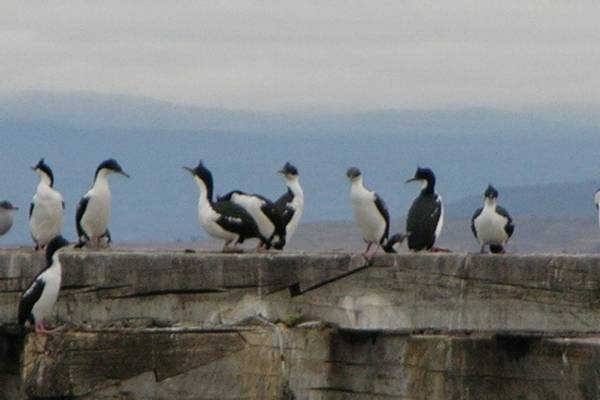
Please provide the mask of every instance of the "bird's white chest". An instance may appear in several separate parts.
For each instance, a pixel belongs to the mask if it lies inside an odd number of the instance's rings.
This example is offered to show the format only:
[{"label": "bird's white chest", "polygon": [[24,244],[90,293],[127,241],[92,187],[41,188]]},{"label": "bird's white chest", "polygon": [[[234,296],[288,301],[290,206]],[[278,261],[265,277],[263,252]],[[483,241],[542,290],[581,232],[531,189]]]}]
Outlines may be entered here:
[{"label": "bird's white chest", "polygon": [[106,187],[98,190],[92,190],[88,192],[89,200],[85,211],[82,217],[81,226],[90,237],[95,237],[97,238],[104,234],[108,226],[111,212],[111,192]]},{"label": "bird's white chest", "polygon": [[220,215],[211,207],[209,201],[199,200],[198,213],[199,222],[202,227],[210,236],[226,240],[236,240],[239,235],[225,230],[216,222]]},{"label": "bird's white chest", "polygon": [[351,201],[356,222],[364,240],[371,242],[373,241],[378,242],[382,237],[385,231],[385,220],[375,205],[375,195],[371,192],[357,188],[353,188],[351,191]]},{"label": "bird's white chest", "polygon": [[294,214],[292,218],[288,224],[286,228],[286,240],[289,241],[297,229],[303,213],[304,203],[304,199],[302,191],[298,189],[294,193],[294,197],[288,205],[294,210]]},{"label": "bird's white chest", "polygon": [[508,237],[505,229],[508,219],[496,213],[494,208],[485,207],[480,215],[475,219],[474,224],[478,239],[483,244],[487,244],[504,245]]},{"label": "bird's white chest", "polygon": [[52,267],[48,268],[44,273],[42,273],[38,279],[43,279],[45,283],[44,288],[40,297],[34,305],[32,309],[32,314],[37,322],[46,318],[50,315],[58,297],[61,283],[61,273],[62,268],[59,262],[55,262]]},{"label": "bird's white chest", "polygon": [[38,244],[43,245],[62,232],[64,221],[63,199],[60,193],[45,185],[40,185],[36,193],[33,198],[32,202],[34,206],[30,220],[30,226],[31,234]]}]

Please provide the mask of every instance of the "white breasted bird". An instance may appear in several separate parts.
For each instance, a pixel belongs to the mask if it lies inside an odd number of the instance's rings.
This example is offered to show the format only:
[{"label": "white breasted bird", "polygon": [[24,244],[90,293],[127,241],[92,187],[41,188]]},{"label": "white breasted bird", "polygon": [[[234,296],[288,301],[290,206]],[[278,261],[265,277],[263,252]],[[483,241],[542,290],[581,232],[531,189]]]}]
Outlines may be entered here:
[{"label": "white breasted bird", "polygon": [[218,201],[231,201],[245,209],[255,221],[260,232],[267,240],[267,242],[261,242],[260,246],[269,249],[273,244],[280,249],[285,245],[285,226],[283,223],[282,217],[277,211],[275,204],[264,196],[253,194],[248,194],[238,190],[234,190],[224,195],[218,197]]},{"label": "white breasted bird", "polygon": [[[298,169],[287,161],[283,168],[279,172],[283,177],[287,186],[288,190],[275,202],[278,212],[282,217],[283,222],[286,227],[286,243],[289,243],[297,228],[302,217],[304,206],[304,196],[302,188],[299,181]],[[274,248],[282,248],[278,244],[274,244]]]},{"label": "white breasted bird", "polygon": [[4,235],[10,230],[13,225],[14,219],[14,212],[19,209],[11,204],[11,202],[4,200],[6,201],[0,201],[0,236]]},{"label": "white breasted bird", "polygon": [[65,206],[63,196],[58,191],[54,189],[54,174],[43,158],[31,169],[39,175],[40,180],[30,206],[29,217],[29,223],[30,233],[35,245],[36,250],[43,249],[48,243],[51,240],[62,233],[64,222],[64,210]]},{"label": "white breasted bird", "polygon": [[414,177],[406,181],[407,183],[415,181],[421,183],[422,187],[420,194],[414,201],[409,210],[406,221],[406,234],[408,238],[408,248],[413,251],[429,250],[434,251],[447,251],[449,250],[433,247],[442,230],[444,215],[444,210],[442,197],[435,192],[436,177],[431,169],[418,167]]},{"label": "white breasted bird", "polygon": [[498,192],[492,185],[489,185],[484,194],[484,207],[476,210],[471,220],[471,228],[474,235],[481,247],[481,253],[485,253],[485,246],[487,245],[492,253],[504,253],[504,248],[507,242],[512,235],[515,227],[511,218],[507,211],[497,204]]},{"label": "white breasted bird", "polygon": [[199,222],[203,229],[211,236],[225,241],[223,251],[236,250],[228,246],[233,242],[235,247],[238,243],[243,243],[245,239],[256,238],[263,242],[267,242],[267,240],[260,232],[256,223],[250,214],[240,206],[228,200],[217,201],[213,201],[213,179],[212,174],[204,165],[201,160],[195,168],[187,167],[182,167],[191,173],[199,189],[198,214]]},{"label": "white breasted bird", "polygon": [[50,315],[58,297],[61,285],[62,273],[62,267],[59,258],[59,250],[70,244],[61,236],[57,236],[50,241],[46,247],[46,267],[36,276],[23,294],[20,301],[18,309],[18,318],[19,324],[24,325],[28,322],[35,326],[35,332],[43,334],[48,333],[44,325],[44,320]]},{"label": "white breasted bird", "polygon": [[76,212],[76,225],[79,242],[76,247],[82,247],[88,243],[94,245],[98,248],[102,238],[110,237],[108,230],[108,224],[110,219],[111,209],[111,193],[108,180],[108,175],[116,173],[129,178],[117,161],[113,159],[109,159],[102,162],[97,168],[93,185],[91,189],[81,199]]},{"label": "white breasted bird", "polygon": [[[350,196],[352,206],[356,222],[364,240],[367,244],[367,247],[363,254],[369,260],[377,251],[381,245],[386,252],[395,252],[393,246],[397,243],[403,240],[402,235],[393,235],[394,241],[389,241],[389,233],[390,217],[389,212],[384,202],[378,194],[365,188],[363,184],[363,176],[361,172],[358,168],[353,167],[348,169],[346,174],[351,183]],[[372,254],[368,253],[372,245],[375,245],[375,249]]]}]

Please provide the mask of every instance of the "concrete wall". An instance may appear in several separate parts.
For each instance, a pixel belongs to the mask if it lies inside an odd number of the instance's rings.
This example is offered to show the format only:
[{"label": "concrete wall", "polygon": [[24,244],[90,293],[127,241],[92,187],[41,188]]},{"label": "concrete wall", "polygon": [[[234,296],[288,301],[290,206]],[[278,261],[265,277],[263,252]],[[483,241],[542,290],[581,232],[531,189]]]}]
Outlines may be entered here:
[{"label": "concrete wall", "polygon": [[[233,255],[152,251],[68,252],[63,255],[63,287],[53,322],[67,329],[50,337],[29,334],[24,339],[14,326],[19,295],[43,264],[43,256],[25,251],[0,251],[0,400],[21,398],[134,399],[287,399],[598,399],[600,383],[600,312],[600,256],[502,256],[457,254],[439,255],[382,255],[367,267],[361,257],[342,253],[310,254],[297,253]],[[315,320],[325,322],[289,327],[276,321],[291,323]]]}]

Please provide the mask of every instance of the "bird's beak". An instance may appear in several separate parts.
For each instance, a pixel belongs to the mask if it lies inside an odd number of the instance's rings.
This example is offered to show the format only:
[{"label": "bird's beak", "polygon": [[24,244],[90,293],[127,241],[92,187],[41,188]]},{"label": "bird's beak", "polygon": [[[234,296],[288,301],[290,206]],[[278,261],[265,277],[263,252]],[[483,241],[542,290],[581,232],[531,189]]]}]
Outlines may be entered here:
[{"label": "bird's beak", "polygon": [[130,178],[130,176],[126,173],[123,171],[121,171],[118,173],[128,178]]},{"label": "bird's beak", "polygon": [[185,166],[182,167],[182,168],[187,171],[191,173],[192,174],[194,174],[194,172],[193,168]]},{"label": "bird's beak", "polygon": [[30,168],[34,171],[36,171],[36,167],[34,166],[33,166]]},{"label": "bird's beak", "polygon": [[283,170],[278,170],[277,173],[283,175],[285,174],[285,171]]},{"label": "bird's beak", "polygon": [[19,207],[13,207],[13,210],[19,210]]},{"label": "bird's beak", "polygon": [[407,182],[404,183],[408,183],[412,182],[417,181],[417,179],[413,177],[414,178],[411,178],[405,181]]}]

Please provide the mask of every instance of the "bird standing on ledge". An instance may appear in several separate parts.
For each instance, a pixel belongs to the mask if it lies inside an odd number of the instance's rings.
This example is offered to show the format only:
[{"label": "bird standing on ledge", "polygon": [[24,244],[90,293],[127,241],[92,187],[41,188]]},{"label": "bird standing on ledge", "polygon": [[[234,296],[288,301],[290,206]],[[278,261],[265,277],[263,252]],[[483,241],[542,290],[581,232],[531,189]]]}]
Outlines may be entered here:
[{"label": "bird standing on ledge", "polygon": [[108,223],[110,219],[111,209],[111,193],[108,180],[108,176],[114,173],[129,177],[115,159],[108,159],[100,164],[96,170],[94,182],[92,187],[84,196],[80,201],[76,214],[76,225],[79,241],[76,247],[81,248],[89,242],[99,248],[101,239],[110,235],[108,232]]},{"label": "bird standing on ledge", "polygon": [[43,158],[31,169],[40,176],[40,180],[30,206],[29,217],[29,224],[31,236],[35,244],[35,249],[39,250],[44,248],[50,240],[61,234],[64,223],[64,210],[65,206],[63,196],[58,191],[54,189],[54,174]]},{"label": "bird standing on ledge", "polygon": [[[210,236],[225,240],[223,251],[236,251],[235,246],[240,243],[249,238],[259,238],[263,243],[268,241],[260,232],[253,218],[241,207],[231,201],[213,201],[213,179],[212,174],[204,165],[201,160],[195,168],[187,167],[182,167],[192,174],[199,190],[198,213],[199,222],[202,227]],[[228,246],[234,241],[233,248]]]},{"label": "bird standing on ledge", "polygon": [[407,183],[416,181],[421,183],[422,189],[419,195],[414,201],[409,210],[406,222],[406,234],[408,237],[408,246],[410,250],[417,251],[425,250],[446,252],[449,250],[434,247],[435,242],[440,235],[443,225],[444,211],[442,199],[435,191],[436,180],[435,175],[431,169],[418,167],[414,177],[406,181]]},{"label": "bird standing on ledge", "polygon": [[485,246],[488,245],[492,253],[504,253],[504,248],[507,242],[514,232],[514,225],[510,216],[506,210],[497,204],[498,192],[493,186],[489,185],[484,194],[484,207],[476,210],[471,220],[471,228],[474,235],[479,242],[481,247],[480,253],[485,253]]},{"label": "bird standing on ledge", "polygon": [[[363,255],[368,261],[374,256],[380,246],[387,252],[395,252],[393,248],[394,244],[402,241],[403,237],[398,235],[393,235],[394,241],[392,242],[388,240],[389,233],[390,217],[388,210],[384,202],[376,192],[370,191],[364,187],[362,173],[358,168],[353,167],[348,169],[346,174],[351,183],[350,196],[356,222],[364,240],[368,245]],[[368,253],[373,244],[376,247],[372,254]]]},{"label": "bird standing on ledge", "polygon": [[283,167],[279,172],[283,177],[286,183],[288,189],[275,203],[277,211],[281,216],[283,222],[286,228],[285,241],[273,244],[276,249],[282,249],[284,245],[290,241],[298,226],[303,213],[304,203],[304,194],[299,182],[299,176],[297,168],[288,162]]}]

